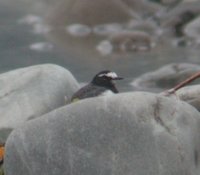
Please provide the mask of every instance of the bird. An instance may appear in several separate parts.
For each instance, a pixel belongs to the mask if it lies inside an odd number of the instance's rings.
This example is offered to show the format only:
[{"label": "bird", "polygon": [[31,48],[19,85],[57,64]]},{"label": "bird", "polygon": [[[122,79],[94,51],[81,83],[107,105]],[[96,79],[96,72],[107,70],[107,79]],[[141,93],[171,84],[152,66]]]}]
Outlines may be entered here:
[{"label": "bird", "polygon": [[123,78],[118,76],[116,73],[108,70],[104,70],[96,74],[90,83],[83,87],[73,94],[71,98],[71,102],[74,102],[83,99],[93,97],[110,94],[119,93],[119,92],[114,83],[113,80],[122,80]]}]

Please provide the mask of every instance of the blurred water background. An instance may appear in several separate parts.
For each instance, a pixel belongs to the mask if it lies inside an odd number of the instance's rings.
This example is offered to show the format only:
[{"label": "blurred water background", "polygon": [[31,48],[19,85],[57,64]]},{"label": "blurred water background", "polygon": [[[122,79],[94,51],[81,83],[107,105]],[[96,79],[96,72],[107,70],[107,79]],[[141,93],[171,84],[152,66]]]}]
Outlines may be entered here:
[{"label": "blurred water background", "polygon": [[[164,1],[155,2],[149,1],[146,6],[136,6],[141,3],[133,0],[137,5],[131,7],[132,0],[110,0],[108,5],[105,0],[73,0],[0,0],[0,71],[1,73],[18,68],[44,63],[54,63],[62,66],[70,70],[79,81],[84,82],[89,81],[98,71],[106,69],[114,70],[121,76],[127,77],[120,85],[122,91],[130,90],[129,83],[136,77],[146,72],[156,69],[169,63],[178,63],[185,62],[189,63],[200,64],[200,48],[197,29],[197,37],[190,33],[190,26],[186,27],[186,23],[189,24],[193,19],[197,19],[199,14],[200,4],[198,0],[196,1],[179,2],[175,1],[164,4]],[[183,5],[180,3],[197,3],[199,6],[195,4],[189,9],[184,10],[188,5]],[[184,23],[185,18],[180,17],[183,13],[179,13],[181,8],[186,13],[186,22]],[[174,35],[174,30],[178,30],[180,26],[186,28],[181,28],[181,32],[180,37],[176,32]],[[190,16],[192,20],[187,20]],[[181,25],[181,20],[183,20],[183,24]],[[175,20],[179,17],[178,22]],[[138,31],[134,31],[137,27]]]}]

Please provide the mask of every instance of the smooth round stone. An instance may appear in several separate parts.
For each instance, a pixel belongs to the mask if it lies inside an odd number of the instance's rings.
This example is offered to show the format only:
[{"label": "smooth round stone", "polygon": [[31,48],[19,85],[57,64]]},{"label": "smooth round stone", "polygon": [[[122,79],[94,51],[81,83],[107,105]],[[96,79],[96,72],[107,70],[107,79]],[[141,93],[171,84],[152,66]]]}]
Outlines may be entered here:
[{"label": "smooth round stone", "polygon": [[9,175],[33,175],[37,174],[48,175],[64,174],[101,175],[108,175],[112,174],[119,175],[128,175],[132,174],[139,175],[181,175],[185,174],[198,175],[200,171],[199,161],[200,147],[200,134],[199,130],[200,126],[200,114],[196,109],[184,102],[159,95],[141,92],[123,93],[117,95],[86,99],[55,110],[47,114],[40,118],[28,122],[19,128],[12,132],[7,141],[6,146],[6,152],[4,165],[5,173]]},{"label": "smooth round stone", "polygon": [[42,65],[39,65],[18,69],[8,72],[0,74],[0,82],[1,86],[0,93],[0,129],[1,133],[6,133],[0,136],[4,142],[10,132],[9,131],[22,125],[29,120],[39,117],[44,114],[49,112],[61,106],[65,105],[65,98],[69,100],[74,92],[79,88],[79,85],[73,76],[69,71],[62,67],[56,65],[50,64],[46,64]]}]

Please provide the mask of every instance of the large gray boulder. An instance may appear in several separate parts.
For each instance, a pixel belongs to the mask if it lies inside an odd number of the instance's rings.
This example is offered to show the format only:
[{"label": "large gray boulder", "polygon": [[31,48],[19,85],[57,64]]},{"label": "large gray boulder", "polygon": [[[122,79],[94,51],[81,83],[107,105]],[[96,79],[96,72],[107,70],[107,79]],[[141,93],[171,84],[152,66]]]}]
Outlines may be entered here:
[{"label": "large gray boulder", "polygon": [[40,116],[54,109],[64,105],[65,96],[69,99],[73,93],[77,90],[79,85],[69,71],[59,66],[50,64],[46,64],[44,65],[40,65],[19,69],[11,71],[6,73],[0,74],[0,85],[1,83],[0,94],[0,141],[5,140],[10,131],[10,129],[15,128],[22,124],[26,121]]},{"label": "large gray boulder", "polygon": [[110,96],[96,98],[86,99],[58,109],[41,117],[26,123],[24,126],[13,131],[9,137],[6,144],[6,149],[5,162],[4,166],[6,175],[37,175],[35,174],[50,175],[67,174],[76,175],[80,174],[85,175],[147,175],[200,175],[200,169],[199,159],[200,151],[200,114],[196,109],[184,102],[179,100],[149,93],[136,92],[134,93],[126,93]]}]

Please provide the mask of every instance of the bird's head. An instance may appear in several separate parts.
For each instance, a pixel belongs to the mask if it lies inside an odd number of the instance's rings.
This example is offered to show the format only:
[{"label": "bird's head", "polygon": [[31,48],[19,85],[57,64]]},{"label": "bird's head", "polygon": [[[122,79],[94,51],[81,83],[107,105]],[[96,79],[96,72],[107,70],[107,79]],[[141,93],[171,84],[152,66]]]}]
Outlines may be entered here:
[{"label": "bird's head", "polygon": [[95,85],[106,87],[111,89],[114,88],[115,88],[115,86],[113,82],[113,80],[122,80],[123,78],[118,76],[116,73],[108,70],[104,70],[106,71],[102,71],[97,74],[96,74],[91,83],[93,83]]}]

